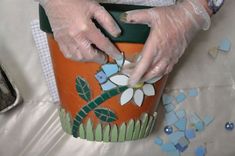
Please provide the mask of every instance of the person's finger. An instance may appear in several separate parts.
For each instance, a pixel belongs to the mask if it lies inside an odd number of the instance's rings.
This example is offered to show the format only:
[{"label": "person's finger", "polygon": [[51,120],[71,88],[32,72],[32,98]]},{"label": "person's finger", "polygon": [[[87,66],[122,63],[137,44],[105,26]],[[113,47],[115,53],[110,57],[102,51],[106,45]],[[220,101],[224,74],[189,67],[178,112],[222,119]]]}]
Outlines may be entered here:
[{"label": "person's finger", "polygon": [[124,13],[120,16],[120,20],[127,23],[144,24],[152,25],[151,24],[151,23],[153,16],[157,16],[156,10],[155,12],[153,9],[140,9],[142,10],[138,10],[128,11]]},{"label": "person's finger", "polygon": [[149,68],[151,65],[154,58],[156,57],[157,53],[157,48],[155,40],[155,33],[151,32],[143,49],[141,53],[142,57],[140,61],[137,64],[133,72],[133,73],[130,78],[128,83],[130,86],[134,86],[135,84],[139,82],[139,81]]},{"label": "person's finger", "polygon": [[87,37],[92,44],[93,44],[97,47],[102,51],[111,57],[116,60],[117,59],[122,58],[122,54],[120,52],[108,38],[104,36],[102,32],[98,29],[96,28],[94,24],[91,24],[91,30],[88,34],[87,32]]},{"label": "person's finger", "polygon": [[161,60],[154,65],[151,66],[151,70],[150,70],[145,74],[141,80],[141,82],[145,82],[154,78],[155,77],[160,77],[164,75],[166,71],[169,64],[169,63],[168,59],[163,59]]},{"label": "person's finger", "polygon": [[112,35],[112,36],[117,37],[121,34],[121,30],[118,25],[112,17],[105,9],[105,8],[99,5],[97,5],[94,10],[93,17],[104,29]]},{"label": "person's finger", "polygon": [[77,49],[77,51],[73,53],[73,57],[72,57],[74,60],[86,62],[89,61],[96,62],[100,64],[105,64],[103,63],[107,62],[107,57],[101,52],[97,49],[92,46],[91,43],[91,42],[84,38],[81,38],[80,36],[76,36],[78,37],[75,37]]}]

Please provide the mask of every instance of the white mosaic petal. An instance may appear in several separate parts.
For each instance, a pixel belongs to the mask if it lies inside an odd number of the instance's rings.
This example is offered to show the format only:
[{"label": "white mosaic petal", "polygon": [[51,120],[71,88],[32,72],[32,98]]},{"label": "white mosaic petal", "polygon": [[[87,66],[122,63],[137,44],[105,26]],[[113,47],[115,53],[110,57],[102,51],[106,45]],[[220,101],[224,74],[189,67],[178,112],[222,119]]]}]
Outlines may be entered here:
[{"label": "white mosaic petal", "polygon": [[110,77],[110,80],[114,83],[120,86],[124,86],[128,85],[128,80],[129,78],[125,75],[117,75]]},{"label": "white mosaic petal", "polygon": [[151,84],[155,83],[161,79],[162,77],[161,75],[160,77],[156,77],[152,79],[147,81],[147,83],[151,83]]},{"label": "white mosaic petal", "polygon": [[144,94],[142,90],[139,89],[135,91],[134,96],[134,101],[136,104],[137,105],[140,107],[143,103],[144,98]]},{"label": "white mosaic petal", "polygon": [[123,105],[127,103],[132,99],[134,92],[135,91],[131,88],[129,88],[123,92],[121,96],[120,101],[121,105]]},{"label": "white mosaic petal", "polygon": [[155,95],[155,89],[153,85],[151,84],[145,84],[143,87],[143,91],[146,96],[151,96]]}]

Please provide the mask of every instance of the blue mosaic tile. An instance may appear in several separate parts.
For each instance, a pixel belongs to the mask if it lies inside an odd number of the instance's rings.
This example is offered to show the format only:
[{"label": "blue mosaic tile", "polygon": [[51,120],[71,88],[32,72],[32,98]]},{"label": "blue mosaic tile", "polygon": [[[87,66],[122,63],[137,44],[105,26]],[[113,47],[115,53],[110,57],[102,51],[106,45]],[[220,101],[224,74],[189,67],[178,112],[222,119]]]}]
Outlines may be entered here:
[{"label": "blue mosaic tile", "polygon": [[229,52],[231,48],[231,41],[227,39],[223,39],[220,43],[218,49],[224,52]]},{"label": "blue mosaic tile", "polygon": [[202,146],[200,146],[196,148],[195,151],[195,155],[198,156],[205,156],[206,154],[206,148]]},{"label": "blue mosaic tile", "polygon": [[170,134],[168,138],[170,142],[176,145],[178,142],[180,138],[185,136],[184,132],[178,131],[176,132],[175,132],[171,134]]},{"label": "blue mosaic tile", "polygon": [[175,145],[175,146],[177,150],[181,151],[179,152],[183,152],[189,147],[187,146],[183,146],[178,143]]},{"label": "blue mosaic tile", "polygon": [[107,91],[111,89],[118,87],[110,81],[108,80],[107,82],[101,85],[103,91]]},{"label": "blue mosaic tile", "polygon": [[107,81],[107,77],[105,73],[102,71],[98,72],[95,76],[96,78],[99,82],[101,84],[105,83]]},{"label": "blue mosaic tile", "polygon": [[209,126],[209,124],[210,124],[214,121],[214,117],[207,115],[206,116],[203,121],[205,122],[203,123],[207,126]]},{"label": "blue mosaic tile", "polygon": [[106,64],[102,66],[102,68],[104,72],[107,76],[108,77],[109,77],[118,72],[119,70],[118,65],[116,64]]},{"label": "blue mosaic tile", "polygon": [[186,128],[187,121],[186,118],[182,118],[180,119],[174,124],[176,128],[177,128],[182,131],[184,131]]},{"label": "blue mosaic tile", "polygon": [[172,111],[176,108],[175,105],[171,104],[167,104],[166,106],[165,104],[165,109],[167,113],[171,112]]},{"label": "blue mosaic tile", "polygon": [[176,99],[177,103],[182,103],[184,100],[185,102],[186,96],[183,91],[180,91],[178,95],[177,94]]},{"label": "blue mosaic tile", "polygon": [[190,97],[194,97],[198,96],[198,90],[194,88],[192,89],[190,89],[188,94]]},{"label": "blue mosaic tile", "polygon": [[178,118],[175,112],[173,110],[172,112],[166,113],[165,116],[165,125],[172,125],[178,121]]},{"label": "blue mosaic tile", "polygon": [[166,143],[166,144],[161,145],[161,151],[166,152],[172,151],[176,151],[176,149],[174,145],[170,143]]},{"label": "blue mosaic tile", "polygon": [[176,114],[178,117],[179,118],[184,118],[186,115],[186,113],[184,109],[177,111]]},{"label": "blue mosaic tile", "polygon": [[165,94],[163,94],[162,99],[164,105],[169,104],[171,104],[174,98],[172,96]]},{"label": "blue mosaic tile", "polygon": [[157,137],[154,142],[154,143],[158,145],[162,145],[163,144],[163,140],[159,137]]},{"label": "blue mosaic tile", "polygon": [[188,139],[192,139],[196,137],[196,133],[194,129],[189,129],[185,131],[185,135]]}]

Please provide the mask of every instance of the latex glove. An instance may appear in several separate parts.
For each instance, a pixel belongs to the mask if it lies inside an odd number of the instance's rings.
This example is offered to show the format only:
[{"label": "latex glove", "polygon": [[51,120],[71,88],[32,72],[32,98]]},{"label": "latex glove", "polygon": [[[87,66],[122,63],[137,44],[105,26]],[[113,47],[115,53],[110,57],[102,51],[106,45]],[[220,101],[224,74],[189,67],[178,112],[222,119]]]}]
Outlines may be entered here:
[{"label": "latex glove", "polygon": [[112,35],[112,36],[116,37],[122,32],[109,13],[101,6],[95,1],[89,0],[41,0],[40,4],[41,3],[45,10],[50,22],[55,40],[58,42],[60,49],[66,58],[68,58],[79,61],[89,61],[101,63],[105,63],[107,59],[105,53],[115,59],[122,57],[122,56],[118,50],[102,33],[95,25],[92,20],[94,19]]},{"label": "latex glove", "polygon": [[130,11],[122,15],[121,20],[128,23],[138,24],[146,24],[151,27],[151,31],[143,49],[138,60],[131,65],[129,65],[123,68],[124,73],[129,72],[130,77],[129,81],[129,85],[132,86],[139,82],[144,82],[148,80],[162,76],[169,73],[182,55],[188,45],[197,32],[202,29],[208,29],[210,25],[210,18],[208,14],[201,4],[196,0],[186,0],[176,5],[167,7],[159,7],[147,9]]}]

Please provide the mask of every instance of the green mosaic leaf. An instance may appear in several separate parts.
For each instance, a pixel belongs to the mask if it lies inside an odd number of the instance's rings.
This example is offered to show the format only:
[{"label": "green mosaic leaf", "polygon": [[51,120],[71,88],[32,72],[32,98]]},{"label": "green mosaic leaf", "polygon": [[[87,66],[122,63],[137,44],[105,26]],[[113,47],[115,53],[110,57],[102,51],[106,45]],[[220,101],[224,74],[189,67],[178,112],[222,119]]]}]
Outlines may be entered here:
[{"label": "green mosaic leaf", "polygon": [[145,134],[146,129],[148,122],[148,114],[147,113],[143,113],[141,117],[141,127],[140,131],[139,138],[143,138]]},{"label": "green mosaic leaf", "polygon": [[135,126],[133,134],[132,140],[136,140],[139,139],[139,135],[141,124],[139,120],[137,120],[135,124]]},{"label": "green mosaic leaf", "polygon": [[103,137],[103,141],[105,142],[109,142],[110,138],[110,126],[108,125],[104,128]]},{"label": "green mosaic leaf", "polygon": [[71,117],[70,113],[66,113],[66,117],[65,120],[66,118],[65,122],[67,123],[65,123],[66,131],[68,134],[72,134],[72,128]]},{"label": "green mosaic leaf", "polygon": [[85,139],[86,137],[85,133],[85,129],[83,125],[84,124],[80,124],[79,129],[79,136],[81,139]]},{"label": "green mosaic leaf", "polygon": [[78,76],[76,80],[76,89],[80,97],[84,99],[84,100],[88,102],[89,101],[91,100],[91,93],[90,88],[88,82],[84,79],[82,77]]},{"label": "green mosaic leaf", "polygon": [[132,119],[128,122],[127,126],[126,139],[127,140],[132,140],[132,138],[134,130],[134,120]]},{"label": "green mosaic leaf", "polygon": [[111,129],[111,142],[117,142],[118,140],[118,129],[116,125],[113,125]]},{"label": "green mosaic leaf", "polygon": [[157,119],[157,112],[154,112],[153,117],[153,122],[151,128],[150,127],[150,132],[148,133],[151,133],[152,132]]},{"label": "green mosaic leaf", "polygon": [[93,126],[92,122],[89,118],[86,125],[86,139],[90,141],[94,141],[93,127]]},{"label": "green mosaic leaf", "polygon": [[102,127],[100,123],[99,123],[96,128],[95,133],[95,140],[98,141],[102,141],[102,135],[103,137],[102,132]]},{"label": "green mosaic leaf", "polygon": [[97,117],[98,118],[102,121],[105,122],[112,122],[116,120],[117,118],[113,111],[109,110],[111,109],[103,108],[98,108],[94,110],[95,114]]},{"label": "green mosaic leaf", "polygon": [[149,135],[153,122],[153,116],[149,116],[149,118],[148,125],[147,125],[144,137],[147,137]]},{"label": "green mosaic leaf", "polygon": [[125,141],[126,137],[126,125],[124,122],[120,127],[119,132],[119,136],[118,141],[121,142]]}]

